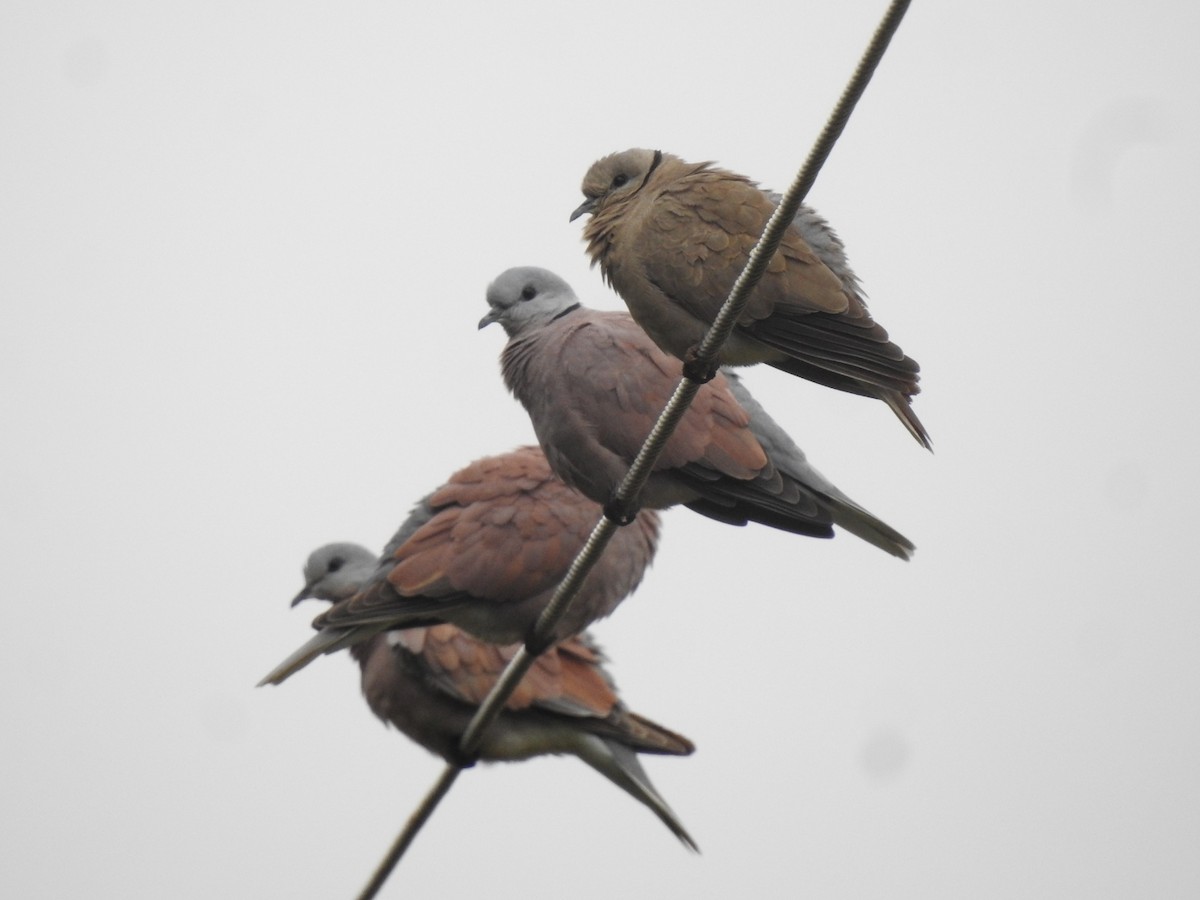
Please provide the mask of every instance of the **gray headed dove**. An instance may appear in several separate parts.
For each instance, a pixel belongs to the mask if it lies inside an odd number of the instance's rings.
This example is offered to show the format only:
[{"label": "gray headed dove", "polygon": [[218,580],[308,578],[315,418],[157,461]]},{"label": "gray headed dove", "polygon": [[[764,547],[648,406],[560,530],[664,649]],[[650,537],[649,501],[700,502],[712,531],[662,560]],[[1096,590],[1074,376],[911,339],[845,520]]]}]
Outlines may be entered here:
[{"label": "gray headed dove", "polygon": [[[637,753],[688,755],[695,749],[690,741],[626,709],[602,664],[606,659],[587,633],[567,639],[543,653],[517,687],[497,721],[485,731],[478,757],[486,761],[516,761],[547,754],[573,754],[651,809],[688,848],[697,850],[695,843],[653,785],[638,760]],[[478,704],[484,699],[520,645],[500,646],[480,641],[453,625],[445,624],[379,633],[349,649],[361,668],[363,694],[375,715],[447,762],[456,763],[458,742]],[[300,596],[339,602],[350,598],[372,577],[378,564],[374,554],[359,545],[340,543],[314,550],[305,567],[306,585]]]},{"label": "gray headed dove", "polygon": [[[511,452],[474,461],[418,504],[385,549],[373,573],[356,593],[341,600],[314,621],[319,633],[266,676],[261,683],[279,683],[320,655],[333,652],[385,630],[450,622],[487,641],[506,644],[524,640],[601,515],[601,508],[556,479],[539,447],[523,447]],[[551,642],[568,637],[608,614],[637,587],[655,552],[659,530],[658,516],[649,516],[614,537],[583,584],[580,592],[550,637]],[[337,577],[317,567],[313,577]],[[310,595],[302,591],[295,603]]]},{"label": "gray headed dove", "polygon": [[[552,468],[564,481],[599,503],[610,503],[620,482],[681,376],[681,362],[661,351],[627,313],[590,310],[582,306],[566,281],[543,269],[529,267],[506,270],[489,287],[486,298],[491,309],[479,326],[500,322],[510,338],[502,354],[502,373],[507,386],[525,407]],[[737,525],[752,521],[788,531],[818,537],[832,537],[835,524],[895,556],[907,559],[915,548],[909,540],[849,499],[810,465],[798,447],[737,382],[720,373],[701,386],[654,468],[639,501],[642,507],[659,510],[679,503],[710,517]]]},{"label": "gray headed dove", "polygon": [[[570,217],[592,213],[583,233],[592,260],[658,346],[681,359],[688,359],[718,312],[780,199],[747,178],[705,163],[689,163],[668,153],[637,148],[604,157],[591,166],[581,186],[586,199]],[[922,445],[931,447],[927,432],[911,408],[910,397],[918,392],[919,366],[888,338],[887,332],[872,319],[858,281],[846,259],[843,244],[826,221],[808,206],[801,206],[719,357],[722,363],[736,365],[764,363],[823,385],[885,401]]]}]

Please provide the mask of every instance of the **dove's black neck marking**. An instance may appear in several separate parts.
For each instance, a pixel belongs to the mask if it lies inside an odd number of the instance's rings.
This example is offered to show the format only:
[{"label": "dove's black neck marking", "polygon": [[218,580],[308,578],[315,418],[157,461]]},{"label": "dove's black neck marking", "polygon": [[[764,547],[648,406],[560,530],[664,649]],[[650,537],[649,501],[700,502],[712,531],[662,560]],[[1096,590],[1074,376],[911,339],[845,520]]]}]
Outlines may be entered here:
[{"label": "dove's black neck marking", "polygon": [[663,157],[663,154],[661,150],[655,150],[652,163],[643,179],[642,185],[646,183],[651,175],[662,161]]},{"label": "dove's black neck marking", "polygon": [[576,302],[562,310],[553,317],[550,321],[555,321],[562,318],[572,312],[580,308],[580,303]]}]

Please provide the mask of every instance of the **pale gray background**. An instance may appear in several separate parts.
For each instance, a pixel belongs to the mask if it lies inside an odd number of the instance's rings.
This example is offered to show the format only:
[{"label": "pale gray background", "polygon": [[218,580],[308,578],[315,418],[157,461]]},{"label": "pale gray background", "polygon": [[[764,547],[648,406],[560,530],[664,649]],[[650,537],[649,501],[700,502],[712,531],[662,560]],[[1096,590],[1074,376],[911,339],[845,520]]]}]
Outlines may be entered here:
[{"label": "pale gray background", "polygon": [[[620,305],[586,261],[572,211],[583,172],[597,156],[638,144],[716,160],[782,190],[794,175],[885,5],[801,2],[537,4],[9,2],[0,7],[0,509],[7,597],[1,664],[0,893],[12,897],[337,897],[355,892],[442,765],[369,716],[348,659],[324,659],[279,690],[251,686],[306,635],[314,608],[288,611],[307,551],[333,538],[382,545],[416,499],[468,460],[530,440],[529,424],[498,378],[499,329],[476,333],[487,282],[508,265],[541,264],[560,272],[595,306]],[[649,771],[705,851],[689,856],[651,815],[574,759],[478,769],[464,776],[384,893],[386,897],[1193,897],[1200,894],[1200,592],[1196,580],[1198,249],[1200,5],[1180,3],[917,3],[810,198],[844,236],[878,318],[925,368],[918,408],[938,453],[923,453],[884,407],[758,370],[747,381],[831,478],[919,544],[907,566],[851,538],[821,542],[670,513],[662,552],[642,591],[599,630],[630,706],[693,737],[700,749],[692,759],[649,759]]]}]

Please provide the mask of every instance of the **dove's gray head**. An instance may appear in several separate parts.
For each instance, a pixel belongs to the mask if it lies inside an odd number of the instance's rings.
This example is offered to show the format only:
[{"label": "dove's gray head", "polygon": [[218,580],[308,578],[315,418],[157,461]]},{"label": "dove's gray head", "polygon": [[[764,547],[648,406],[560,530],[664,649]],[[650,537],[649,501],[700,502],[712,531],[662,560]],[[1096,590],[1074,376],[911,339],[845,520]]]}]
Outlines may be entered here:
[{"label": "dove's gray head", "polygon": [[310,554],[304,567],[305,586],[292,601],[293,607],[303,600],[312,598],[333,601],[337,601],[352,596],[374,571],[377,559],[375,554],[360,545],[349,543],[333,543],[322,546]]},{"label": "dove's gray head", "polygon": [[566,282],[550,271],[535,267],[519,267],[506,270],[489,285],[487,292],[487,302],[492,309],[479,321],[479,329],[498,321],[510,337],[514,337],[527,329],[543,325],[579,306],[578,298]]},{"label": "dove's gray head", "polygon": [[663,158],[662,152],[641,148],[633,148],[622,152],[611,154],[592,164],[584,178],[581,189],[586,199],[570,216],[571,221],[587,213],[595,213],[608,204],[633,195],[640,189]]}]

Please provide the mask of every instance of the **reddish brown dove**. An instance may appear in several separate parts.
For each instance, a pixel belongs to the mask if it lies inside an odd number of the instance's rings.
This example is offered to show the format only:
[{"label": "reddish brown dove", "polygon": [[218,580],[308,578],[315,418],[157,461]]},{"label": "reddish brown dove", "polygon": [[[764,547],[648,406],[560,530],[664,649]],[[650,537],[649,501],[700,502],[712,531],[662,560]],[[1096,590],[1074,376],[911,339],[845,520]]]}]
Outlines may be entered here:
[{"label": "reddish brown dove", "polygon": [[[661,351],[627,313],[585,309],[563,279],[543,269],[529,267],[506,270],[488,287],[487,299],[491,309],[479,326],[500,322],[510,338],[502,354],[502,373],[507,386],[527,410],[550,465],[565,482],[599,503],[610,504],[619,484],[681,376],[681,361]],[[905,560],[915,548],[909,540],[851,500],[811,466],[802,451],[758,405],[743,385],[721,373],[701,386],[653,470],[640,499],[641,506],[655,510],[681,503],[707,516],[737,525],[752,521],[800,534],[832,538],[834,524]],[[610,509],[617,520],[628,511]]]},{"label": "reddish brown dove", "polygon": [[[603,665],[604,656],[586,633],[566,640],[544,652],[519,684],[497,721],[485,731],[478,757],[486,761],[516,761],[547,754],[574,754],[652,810],[687,847],[697,850],[693,840],[650,781],[637,758],[638,753],[688,755],[695,749],[689,740],[625,709]],[[362,692],[374,714],[449,763],[457,762],[459,740],[476,710],[520,645],[499,646],[481,641],[452,625],[439,625],[379,633],[349,649],[362,670]],[[300,596],[343,602],[374,576],[378,561],[370,551],[353,544],[331,544],[314,551],[305,567],[306,585]]]},{"label": "reddish brown dove", "polygon": [[[762,190],[754,181],[708,163],[690,163],[662,151],[632,149],[599,159],[588,171],[581,186],[586,199],[570,217],[592,213],[583,233],[592,260],[660,349],[687,360],[718,312],[781,197]],[[887,332],[871,318],[862,289],[845,256],[843,244],[826,221],[808,206],[801,207],[721,353],[720,362],[732,365],[763,363],[837,390],[883,399],[922,445],[931,447],[928,433],[911,408],[911,397],[918,392],[919,366],[888,338]]]},{"label": "reddish brown dove", "polygon": [[[601,515],[600,507],[563,484],[552,472],[540,448],[527,447],[473,462],[419,503],[387,546],[376,568],[358,591],[333,606],[313,622],[319,633],[264,678],[261,683],[279,683],[320,655],[360,642],[380,631],[449,622],[487,641],[506,644],[524,640]],[[580,592],[550,637],[551,643],[582,631],[589,623],[609,615],[639,584],[655,553],[659,531],[658,517],[651,516],[614,537],[583,584]],[[313,576],[323,578],[337,575],[317,568]]]}]

